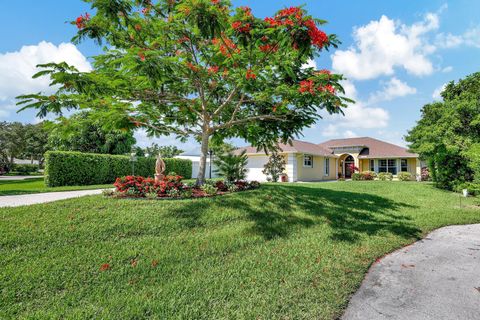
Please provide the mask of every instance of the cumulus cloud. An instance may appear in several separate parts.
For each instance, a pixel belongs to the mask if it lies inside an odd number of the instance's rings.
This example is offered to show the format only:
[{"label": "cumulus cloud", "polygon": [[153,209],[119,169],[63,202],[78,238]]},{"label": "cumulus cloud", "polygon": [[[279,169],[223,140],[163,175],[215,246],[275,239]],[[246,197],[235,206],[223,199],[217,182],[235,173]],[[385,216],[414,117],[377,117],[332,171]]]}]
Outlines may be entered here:
[{"label": "cumulus cloud", "polygon": [[47,77],[32,79],[32,77],[38,70],[35,65],[51,62],[59,63],[64,61],[76,67],[81,71],[91,71],[91,65],[83,54],[72,43],[62,43],[57,46],[49,42],[42,41],[37,45],[24,46],[18,51],[0,54],[0,117],[6,118],[12,111],[18,108],[15,104],[15,97],[22,94],[40,92],[40,91],[49,92],[51,91],[48,86],[51,80]]},{"label": "cumulus cloud", "polygon": [[370,95],[369,103],[376,103],[382,101],[388,101],[392,100],[396,98],[414,94],[417,92],[416,88],[410,87],[407,83],[400,80],[394,77],[387,82],[386,82],[381,90],[374,93]]},{"label": "cumulus cloud", "polygon": [[476,26],[467,30],[462,34],[456,35],[449,33],[441,33],[437,35],[435,41],[435,45],[441,48],[446,48],[446,49],[458,47],[463,45],[465,46],[469,46],[477,48],[480,48],[480,26]]},{"label": "cumulus cloud", "polygon": [[326,137],[337,137],[342,135],[345,137],[352,137],[357,135],[352,130],[380,128],[387,127],[390,117],[388,111],[380,107],[371,107],[369,104],[362,101],[357,97],[357,91],[355,85],[350,81],[346,80],[341,83],[346,92],[346,96],[356,101],[354,104],[350,104],[345,108],[343,110],[345,115],[329,115],[322,114],[324,120],[327,125],[321,129],[321,134]]},{"label": "cumulus cloud", "polygon": [[314,59],[310,59],[306,62],[308,63],[303,64],[302,67],[304,69],[310,68],[314,68],[316,71],[318,68],[316,61]]},{"label": "cumulus cloud", "polygon": [[438,13],[427,13],[422,21],[409,25],[402,24],[391,19],[384,15],[379,20],[370,22],[366,25],[354,29],[353,36],[355,44],[346,50],[338,50],[331,56],[333,69],[351,79],[363,80],[372,79],[384,75],[393,75],[396,67],[404,68],[408,73],[418,76],[431,74],[434,70],[432,63],[429,59],[429,55],[435,51],[435,47],[425,39],[425,35],[439,28],[439,22]]},{"label": "cumulus cloud", "polygon": [[432,97],[435,101],[439,101],[443,100],[441,94],[444,90],[446,86],[446,84],[444,84],[439,87],[435,89],[432,95]]}]

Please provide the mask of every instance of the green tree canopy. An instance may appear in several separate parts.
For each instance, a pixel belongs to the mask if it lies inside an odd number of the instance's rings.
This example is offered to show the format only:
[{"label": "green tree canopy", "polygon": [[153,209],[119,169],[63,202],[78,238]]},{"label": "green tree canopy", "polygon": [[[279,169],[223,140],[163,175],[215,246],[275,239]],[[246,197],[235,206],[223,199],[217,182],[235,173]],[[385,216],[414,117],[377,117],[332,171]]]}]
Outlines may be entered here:
[{"label": "green tree canopy", "polygon": [[65,63],[51,63],[40,66],[42,70],[34,76],[51,76],[51,85],[60,89],[53,95],[34,94],[21,96],[19,104],[38,109],[39,116],[71,109],[87,109],[101,119],[103,124],[125,128],[145,128],[150,135],[175,135],[182,140],[193,137],[200,142],[202,155],[197,183],[203,183],[205,176],[205,165],[211,137],[225,138],[241,137],[253,145],[272,148],[279,140],[284,142],[300,134],[301,130],[319,120],[319,108],[331,113],[341,113],[348,100],[340,83],[342,76],[328,71],[304,67],[306,62],[339,43],[335,35],[327,35],[318,28],[326,21],[314,19],[303,8],[295,7],[280,10],[272,17],[256,18],[249,7],[233,8],[229,0],[158,0],[84,0],[90,3],[95,14],[80,15],[73,23],[79,30],[73,40],[77,43],[89,37],[105,47],[104,53],[93,58],[93,72],[81,72]]},{"label": "green tree canopy", "polygon": [[49,125],[51,131],[48,139],[50,148],[54,150],[87,152],[91,153],[114,154],[122,154],[129,153],[136,142],[132,131],[124,129],[124,130],[112,128],[109,129],[104,126],[99,119],[92,118],[88,112],[84,111],[67,118],[62,117],[56,122]]},{"label": "green tree canopy", "polygon": [[172,145],[161,146],[156,143],[152,143],[150,146],[145,148],[145,153],[152,157],[156,157],[159,153],[163,158],[173,158],[183,153],[184,151],[180,149],[176,146]]},{"label": "green tree canopy", "polygon": [[422,115],[416,126],[408,133],[406,139],[410,144],[410,149],[420,154],[428,163],[434,181],[441,187],[451,189],[465,182],[469,182],[475,179],[480,180],[480,167],[477,153],[480,141],[480,73],[475,73],[457,82],[451,82],[447,85],[442,93],[443,101],[425,105],[422,109]]}]

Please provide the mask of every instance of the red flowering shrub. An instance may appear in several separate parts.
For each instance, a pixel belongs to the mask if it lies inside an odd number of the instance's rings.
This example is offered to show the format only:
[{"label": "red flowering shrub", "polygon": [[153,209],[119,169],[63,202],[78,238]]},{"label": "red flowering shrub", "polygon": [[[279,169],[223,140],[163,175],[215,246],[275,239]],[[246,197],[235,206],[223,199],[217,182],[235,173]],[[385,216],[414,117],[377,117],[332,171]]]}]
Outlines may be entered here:
[{"label": "red flowering shrub", "polygon": [[217,191],[221,191],[223,192],[228,191],[228,186],[222,181],[218,181],[215,183],[215,187],[219,190]]},{"label": "red flowering shrub", "polygon": [[237,181],[233,183],[237,186],[238,191],[242,191],[247,189],[249,185],[248,186],[248,182],[244,181]]},{"label": "red flowering shrub", "polygon": [[139,176],[128,176],[116,179],[114,186],[116,187],[116,191],[129,196],[144,197],[150,193],[156,193],[160,196],[166,195],[169,191],[174,190],[180,191],[185,189],[186,187],[181,181],[183,177],[176,175],[169,175],[165,176],[163,180],[159,182],[155,182],[154,178],[146,178]]}]

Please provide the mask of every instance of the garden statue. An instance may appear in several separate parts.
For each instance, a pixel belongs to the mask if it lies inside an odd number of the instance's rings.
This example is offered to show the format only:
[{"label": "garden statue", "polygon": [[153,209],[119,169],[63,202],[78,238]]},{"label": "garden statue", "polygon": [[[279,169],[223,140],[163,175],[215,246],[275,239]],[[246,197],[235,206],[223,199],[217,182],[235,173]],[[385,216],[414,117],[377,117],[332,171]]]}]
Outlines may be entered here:
[{"label": "garden statue", "polygon": [[155,173],[155,182],[159,182],[163,180],[164,176],[165,168],[165,164],[163,160],[162,159],[160,154],[158,154],[156,162]]}]

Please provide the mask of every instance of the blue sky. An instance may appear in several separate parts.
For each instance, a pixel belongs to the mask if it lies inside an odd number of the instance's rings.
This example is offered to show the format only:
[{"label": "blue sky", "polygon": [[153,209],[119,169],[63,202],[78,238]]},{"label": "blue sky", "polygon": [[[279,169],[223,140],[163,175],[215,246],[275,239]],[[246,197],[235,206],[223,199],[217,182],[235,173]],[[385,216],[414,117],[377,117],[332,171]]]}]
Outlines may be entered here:
[{"label": "blue sky", "polygon": [[[345,117],[326,116],[313,127],[305,130],[303,140],[319,143],[325,139],[355,136],[370,136],[404,145],[402,138],[420,116],[420,109],[424,104],[439,98],[438,94],[444,84],[480,70],[480,1],[469,0],[442,1],[438,0],[422,1],[326,1],[310,0],[298,1],[290,0],[266,1],[234,0],[234,5],[249,5],[257,16],[270,16],[281,7],[305,4],[309,12],[314,16],[329,21],[324,30],[338,35],[343,44],[336,50],[323,53],[315,62],[319,69],[327,68],[343,74],[349,79],[344,83],[348,94],[358,102],[348,109]],[[55,60],[66,60],[85,70],[89,69],[88,57],[99,53],[100,49],[90,41],[75,47],[68,42],[77,30],[66,22],[89,10],[89,6],[81,1],[25,0],[4,2],[0,14],[0,28],[2,35],[0,45],[0,120],[31,122],[39,121],[31,111],[17,114],[13,99],[18,94],[44,90],[48,81],[33,81],[29,79],[35,64]],[[197,149],[194,141],[182,146],[184,150],[191,151]],[[139,144],[145,145],[149,143],[144,134],[138,133]],[[160,139],[161,144],[180,144],[171,138]]]}]

